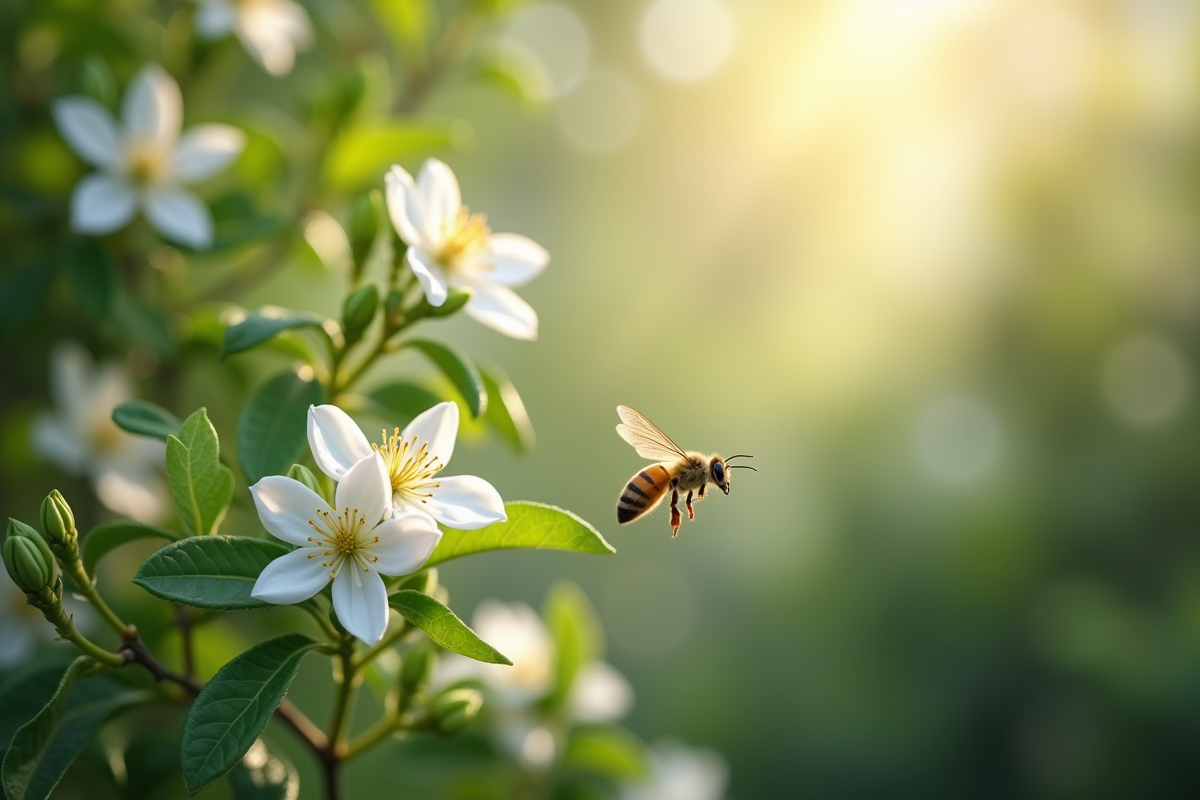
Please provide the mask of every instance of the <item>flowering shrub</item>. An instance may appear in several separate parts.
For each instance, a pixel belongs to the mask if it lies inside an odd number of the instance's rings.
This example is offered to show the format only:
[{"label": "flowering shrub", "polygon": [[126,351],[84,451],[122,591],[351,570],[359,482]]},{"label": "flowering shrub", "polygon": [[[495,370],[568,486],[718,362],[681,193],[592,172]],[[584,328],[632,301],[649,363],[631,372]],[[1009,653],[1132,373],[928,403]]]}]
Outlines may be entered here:
[{"label": "flowering shrub", "polygon": [[[451,608],[437,565],[502,549],[537,548],[603,555],[615,552],[595,528],[564,508],[503,498],[488,480],[448,470],[463,414],[520,450],[530,445],[532,428],[517,390],[504,375],[438,340],[434,323],[459,313],[516,340],[537,338],[537,314],[514,290],[547,269],[549,253],[523,234],[492,233],[484,216],[467,210],[451,167],[428,157],[413,178],[402,166],[449,144],[452,125],[414,116],[426,95],[446,79],[496,80],[498,67],[471,70],[475,34],[497,23],[513,3],[478,0],[452,5],[439,25],[426,3],[373,3],[360,31],[372,53],[335,45],[343,24],[289,0],[197,0],[123,12],[52,5],[6,10],[6,24],[29,34],[16,97],[2,96],[6,138],[40,126],[68,176],[56,184],[31,167],[6,196],[0,223],[13,268],[5,273],[3,332],[11,337],[36,317],[62,322],[58,342],[41,344],[55,406],[31,424],[33,450],[68,474],[86,476],[98,502],[120,517],[104,517],[86,490],[48,493],[37,521],[9,519],[2,557],[13,586],[76,653],[73,661],[31,659],[0,682],[0,720],[9,732],[0,776],[8,798],[47,798],[101,730],[122,712],[176,702],[184,715],[129,714],[124,737],[106,739],[110,778],[123,793],[155,776],[194,793],[220,780],[234,798],[297,797],[300,779],[267,726],[274,718],[301,743],[329,799],[343,796],[343,767],[387,739],[424,736],[482,738],[530,791],[612,796],[651,778],[648,750],[615,723],[632,705],[633,689],[603,658],[598,626],[582,593],[563,586],[548,599],[546,624],[527,606],[484,605],[472,630]],[[315,255],[345,277],[340,316],[238,303],[267,280]],[[183,387],[187,366],[250,373],[242,358],[274,368],[246,397],[234,432],[222,431]],[[268,618],[265,636],[206,669],[196,632],[229,625],[227,613],[292,605],[302,613]],[[331,719],[321,728],[286,697],[303,661],[329,659]],[[97,567],[134,543],[157,545],[129,577],[140,593],[133,607],[110,601],[127,587],[97,584]],[[443,379],[436,387],[401,379],[366,388],[370,368],[400,350],[422,355]],[[277,83],[251,112],[230,99],[241,74]],[[45,28],[79,33],[44,64],[29,56]],[[0,636],[23,654],[40,638],[13,615]],[[353,736],[350,719],[363,691],[375,696],[376,720]],[[131,744],[145,739],[180,740],[176,756],[150,758]],[[324,82],[291,81],[299,56]],[[86,629],[63,604],[73,597],[88,606]],[[358,426],[364,416],[387,424],[377,441]]]}]

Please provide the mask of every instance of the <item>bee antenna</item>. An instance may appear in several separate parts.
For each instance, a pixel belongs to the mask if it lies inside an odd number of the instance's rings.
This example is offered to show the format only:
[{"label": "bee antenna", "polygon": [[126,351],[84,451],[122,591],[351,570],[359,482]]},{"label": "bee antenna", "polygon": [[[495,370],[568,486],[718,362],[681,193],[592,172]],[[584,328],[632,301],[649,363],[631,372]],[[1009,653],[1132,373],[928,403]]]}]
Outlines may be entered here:
[{"label": "bee antenna", "polygon": [[749,469],[753,471],[757,471],[757,469],[751,466],[747,465],[729,465],[728,468],[731,469],[740,468]]},{"label": "bee antenna", "polygon": [[747,457],[752,458],[752,455],[742,454],[736,454],[738,455],[733,455],[725,458],[724,461],[727,462],[733,459],[738,458]]}]

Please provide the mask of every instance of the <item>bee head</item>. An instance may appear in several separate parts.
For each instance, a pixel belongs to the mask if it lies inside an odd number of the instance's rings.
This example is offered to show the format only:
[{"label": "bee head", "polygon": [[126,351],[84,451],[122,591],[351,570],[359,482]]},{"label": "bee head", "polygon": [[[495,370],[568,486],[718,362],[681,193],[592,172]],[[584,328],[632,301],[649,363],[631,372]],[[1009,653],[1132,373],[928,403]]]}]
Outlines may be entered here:
[{"label": "bee head", "polygon": [[739,468],[750,469],[756,471],[755,468],[745,465],[730,465],[727,462],[737,458],[748,458],[753,456],[743,454],[737,454],[729,457],[723,460],[717,456],[713,458],[710,468],[713,482],[728,496],[730,488],[731,469]]}]

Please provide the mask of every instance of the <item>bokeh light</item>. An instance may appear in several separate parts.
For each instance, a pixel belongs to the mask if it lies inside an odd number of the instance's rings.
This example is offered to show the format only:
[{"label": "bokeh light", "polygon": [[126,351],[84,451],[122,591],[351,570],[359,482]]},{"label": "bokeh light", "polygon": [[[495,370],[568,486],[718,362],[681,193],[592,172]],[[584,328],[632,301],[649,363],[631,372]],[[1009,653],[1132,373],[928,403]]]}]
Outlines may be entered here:
[{"label": "bokeh light", "polygon": [[640,24],[640,42],[644,56],[656,72],[669,79],[682,82],[699,80],[708,77],[720,69],[732,52],[735,40],[734,20],[722,0],[653,0],[646,8]]}]

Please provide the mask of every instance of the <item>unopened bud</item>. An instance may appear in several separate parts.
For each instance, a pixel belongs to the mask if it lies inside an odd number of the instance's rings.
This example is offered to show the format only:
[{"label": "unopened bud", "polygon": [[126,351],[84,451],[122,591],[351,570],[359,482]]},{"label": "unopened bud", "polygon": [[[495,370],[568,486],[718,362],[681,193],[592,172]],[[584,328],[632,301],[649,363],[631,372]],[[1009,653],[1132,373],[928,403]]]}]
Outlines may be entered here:
[{"label": "unopened bud", "polygon": [[367,284],[354,292],[346,298],[343,310],[343,328],[347,343],[359,339],[376,314],[379,303],[379,296],[378,289],[372,284]]},{"label": "unopened bud", "polygon": [[404,294],[400,289],[391,289],[387,295],[385,301],[385,332],[389,333],[399,328],[405,318],[402,306],[403,302]]},{"label": "unopened bud", "polygon": [[471,290],[448,287],[447,292],[447,297],[441,306],[430,306],[424,297],[418,305],[421,316],[438,317],[445,317],[453,315],[465,306],[471,298],[472,294]]},{"label": "unopened bud", "polygon": [[75,549],[78,537],[72,510],[58,490],[54,490],[43,501],[40,514],[42,527],[46,540],[56,552],[62,549]]},{"label": "unopened bud", "polygon": [[299,464],[293,464],[289,469],[286,476],[299,482],[324,499],[324,491],[318,479],[311,470],[304,466]]},{"label": "unopened bud", "polygon": [[430,646],[417,646],[407,653],[402,664],[400,680],[403,693],[407,695],[415,692],[421,688],[433,673],[437,665],[437,652]]},{"label": "unopened bud", "polygon": [[447,735],[459,732],[478,715],[483,703],[483,696],[478,690],[467,688],[458,688],[444,692],[436,698],[430,706],[429,711],[434,728],[441,734]]},{"label": "unopened bud", "polygon": [[10,518],[7,529],[7,535],[2,550],[4,564],[11,578],[21,590],[28,594],[35,594],[53,586],[56,578],[56,568],[54,557],[45,541],[34,529],[24,523]]},{"label": "unopened bud", "polygon": [[355,199],[351,209],[348,231],[356,277],[361,275],[372,250],[379,228],[379,223],[382,212],[382,199],[378,190],[374,190]]}]

